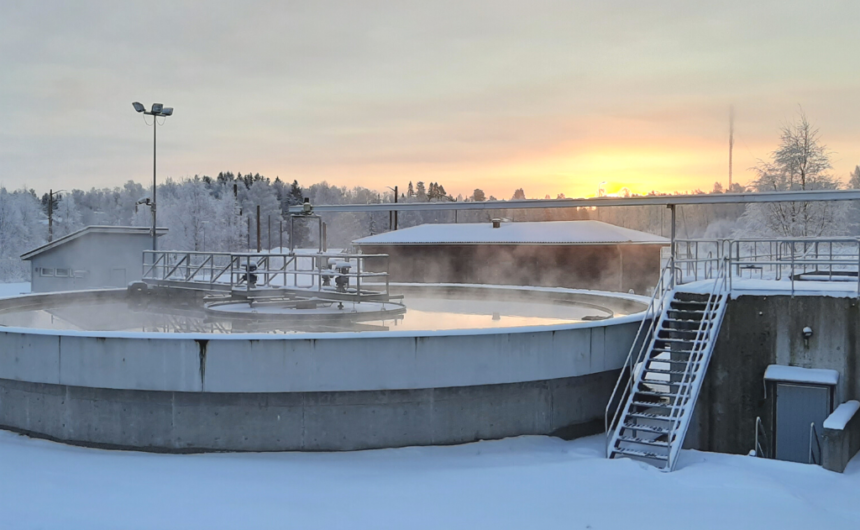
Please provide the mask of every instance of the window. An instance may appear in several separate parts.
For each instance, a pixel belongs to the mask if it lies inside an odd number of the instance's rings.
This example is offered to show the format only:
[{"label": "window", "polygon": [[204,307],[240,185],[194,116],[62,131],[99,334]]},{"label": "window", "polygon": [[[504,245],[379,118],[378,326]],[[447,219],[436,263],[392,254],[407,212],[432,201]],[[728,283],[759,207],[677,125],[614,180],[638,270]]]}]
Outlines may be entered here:
[{"label": "window", "polygon": [[77,278],[83,278],[87,276],[88,275],[88,271],[84,270],[74,270],[74,277]]},{"label": "window", "polygon": [[41,276],[46,277],[53,277],[54,275],[54,269],[52,268],[42,268],[41,271]]},{"label": "window", "polygon": [[56,271],[55,276],[58,277],[70,277],[70,269],[66,268],[57,268]]}]

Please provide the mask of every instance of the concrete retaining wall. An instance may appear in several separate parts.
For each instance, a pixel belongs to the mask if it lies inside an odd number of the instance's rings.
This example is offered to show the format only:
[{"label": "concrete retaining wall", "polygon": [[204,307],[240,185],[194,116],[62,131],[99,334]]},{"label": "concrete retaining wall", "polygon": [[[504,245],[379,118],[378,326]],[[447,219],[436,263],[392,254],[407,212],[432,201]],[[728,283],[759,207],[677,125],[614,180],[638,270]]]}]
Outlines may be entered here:
[{"label": "concrete retaining wall", "polygon": [[[807,295],[750,296],[730,301],[702,390],[690,434],[691,446],[708,451],[745,454],[754,446],[755,425],[756,417],[760,417],[769,431],[774,424],[773,395],[766,399],[763,378],[767,365],[776,364],[838,370],[840,376],[834,399],[835,405],[851,399],[860,399],[860,368],[858,364],[860,313],[857,298]],[[805,326],[813,328],[813,337],[806,343],[801,332]]]}]

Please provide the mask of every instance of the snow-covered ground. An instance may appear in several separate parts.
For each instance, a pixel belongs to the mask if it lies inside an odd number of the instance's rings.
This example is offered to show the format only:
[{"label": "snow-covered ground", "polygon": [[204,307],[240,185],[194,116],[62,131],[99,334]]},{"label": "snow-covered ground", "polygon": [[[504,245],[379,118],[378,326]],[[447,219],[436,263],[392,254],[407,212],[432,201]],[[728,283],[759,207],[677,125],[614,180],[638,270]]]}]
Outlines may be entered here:
[{"label": "snow-covered ground", "polygon": [[235,529],[239,528],[356,529],[556,528],[603,529],[860,529],[860,506],[855,499],[860,487],[860,459],[854,459],[843,476],[814,466],[735,456],[685,451],[675,472],[667,474],[632,460],[605,460],[602,435],[570,442],[548,437],[527,437],[446,447],[411,448],[345,453],[303,453],[168,455],[77,448],[0,431],[0,528]]},{"label": "snow-covered ground", "polygon": [[31,285],[30,282],[21,282],[19,283],[0,283],[0,298],[12,297],[21,294],[26,294],[30,292]]}]

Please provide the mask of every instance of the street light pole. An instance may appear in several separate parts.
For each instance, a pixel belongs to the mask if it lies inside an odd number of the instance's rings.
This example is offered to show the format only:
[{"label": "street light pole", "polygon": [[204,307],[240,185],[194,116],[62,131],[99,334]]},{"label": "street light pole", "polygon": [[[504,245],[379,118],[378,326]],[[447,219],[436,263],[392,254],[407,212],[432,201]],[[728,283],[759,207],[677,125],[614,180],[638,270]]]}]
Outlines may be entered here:
[{"label": "street light pole", "polygon": [[156,200],[156,160],[157,152],[156,154],[157,138],[157,117],[153,115],[153,173],[152,196],[151,206],[152,220],[151,236],[152,238],[152,250],[157,251],[157,238],[156,229],[157,225]]},{"label": "street light pole", "polygon": [[159,103],[154,103],[150,111],[146,111],[144,106],[138,102],[134,102],[132,105],[137,112],[153,116],[153,177],[152,192],[150,204],[152,215],[152,225],[151,229],[152,245],[152,251],[157,250],[157,217],[156,202],[157,180],[156,176],[157,158],[157,117],[166,117],[171,116],[174,108],[166,107]]}]

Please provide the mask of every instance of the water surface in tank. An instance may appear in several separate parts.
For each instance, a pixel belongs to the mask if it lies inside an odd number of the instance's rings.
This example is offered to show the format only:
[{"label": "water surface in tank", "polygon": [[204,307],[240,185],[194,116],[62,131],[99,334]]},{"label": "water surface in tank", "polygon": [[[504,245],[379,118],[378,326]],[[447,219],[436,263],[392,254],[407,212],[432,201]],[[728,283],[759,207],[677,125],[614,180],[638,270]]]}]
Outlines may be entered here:
[{"label": "water surface in tank", "polygon": [[[133,296],[107,300],[78,302],[60,301],[43,303],[36,307],[0,311],[0,326],[64,330],[152,332],[181,333],[185,332],[226,333],[261,332],[287,334],[315,332],[382,331],[392,330],[421,331],[513,328],[527,326],[544,326],[610,318],[626,313],[617,309],[611,310],[598,304],[584,303],[563,299],[550,299],[519,298],[510,294],[496,299],[491,296],[472,297],[439,293],[419,293],[404,296],[405,311],[390,313],[369,311],[370,316],[351,318],[326,318],[299,321],[289,318],[280,319],[269,315],[255,315],[255,311],[266,312],[263,308],[252,308],[244,304],[243,315],[207,313],[199,300],[188,299],[166,303],[160,298],[142,300]],[[342,310],[333,312],[347,317],[357,309],[366,309],[370,305],[344,302]],[[375,308],[390,310],[393,304],[375,304]]]}]

